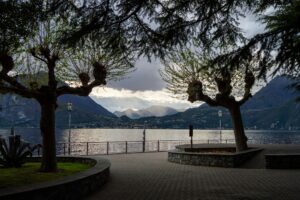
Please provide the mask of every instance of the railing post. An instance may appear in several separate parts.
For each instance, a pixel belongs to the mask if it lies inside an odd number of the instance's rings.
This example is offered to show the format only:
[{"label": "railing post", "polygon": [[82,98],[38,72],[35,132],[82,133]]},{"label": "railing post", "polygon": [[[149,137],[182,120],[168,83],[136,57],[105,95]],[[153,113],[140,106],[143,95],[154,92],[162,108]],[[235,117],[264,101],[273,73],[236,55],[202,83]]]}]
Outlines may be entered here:
[{"label": "railing post", "polygon": [[128,142],[126,140],[125,145],[125,151],[127,155],[128,152]]},{"label": "railing post", "polygon": [[63,154],[66,155],[66,143],[63,143]]},{"label": "railing post", "polygon": [[88,157],[89,151],[89,142],[87,142],[86,147],[86,154]]},{"label": "railing post", "polygon": [[71,143],[69,141],[68,146],[68,155],[71,155]]},{"label": "railing post", "polygon": [[226,142],[227,145],[227,139],[225,140]]},{"label": "railing post", "polygon": [[109,155],[109,142],[107,142],[107,155]]},{"label": "railing post", "polygon": [[158,153],[160,150],[160,141],[158,139],[157,148]]},{"label": "railing post", "polygon": [[209,138],[207,141],[207,144],[209,144],[210,140],[209,142]]},{"label": "railing post", "polygon": [[37,151],[38,149],[38,156],[40,156],[40,148],[39,145]]}]

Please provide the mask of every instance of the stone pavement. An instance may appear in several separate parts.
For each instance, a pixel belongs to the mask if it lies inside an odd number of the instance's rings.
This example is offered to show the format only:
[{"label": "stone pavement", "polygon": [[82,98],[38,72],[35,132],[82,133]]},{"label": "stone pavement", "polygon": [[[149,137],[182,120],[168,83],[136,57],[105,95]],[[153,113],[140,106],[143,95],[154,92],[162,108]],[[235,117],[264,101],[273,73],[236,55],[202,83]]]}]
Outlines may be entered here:
[{"label": "stone pavement", "polygon": [[[245,168],[234,169],[183,165],[167,162],[167,153],[162,152],[160,153],[150,153],[128,154],[104,156],[110,160],[112,164],[111,171],[111,179],[101,190],[93,194],[87,199],[94,200],[192,200],[300,200],[300,170],[275,170],[259,169],[262,163],[259,159],[263,156],[259,155],[250,161],[249,164],[245,164]],[[280,148],[276,148],[279,146],[275,146],[266,152],[280,152]],[[287,151],[294,149],[296,147],[287,147]]]}]

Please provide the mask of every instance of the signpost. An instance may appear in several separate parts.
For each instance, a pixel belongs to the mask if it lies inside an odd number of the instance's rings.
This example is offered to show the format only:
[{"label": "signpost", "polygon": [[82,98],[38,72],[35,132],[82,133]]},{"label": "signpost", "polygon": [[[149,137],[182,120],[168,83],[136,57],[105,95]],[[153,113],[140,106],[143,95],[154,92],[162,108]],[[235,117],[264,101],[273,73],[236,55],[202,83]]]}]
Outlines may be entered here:
[{"label": "signpost", "polygon": [[191,138],[191,148],[193,148],[193,125],[189,125],[189,135]]}]

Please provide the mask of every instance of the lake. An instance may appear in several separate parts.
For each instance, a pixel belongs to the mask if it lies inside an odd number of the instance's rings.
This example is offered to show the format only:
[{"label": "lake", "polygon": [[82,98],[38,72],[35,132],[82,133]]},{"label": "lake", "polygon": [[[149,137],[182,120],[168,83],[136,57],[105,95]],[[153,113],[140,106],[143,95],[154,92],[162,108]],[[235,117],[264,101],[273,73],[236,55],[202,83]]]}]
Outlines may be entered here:
[{"label": "lake", "polygon": [[[143,129],[71,129],[71,142],[95,142],[118,141],[142,141],[143,135]],[[265,143],[270,144],[274,143],[281,144],[300,144],[300,130],[296,131],[284,131],[280,130],[276,131],[264,130],[246,130],[246,134],[251,141],[251,143]],[[179,129],[146,129],[146,140],[188,140],[190,139],[188,130]],[[35,128],[16,128],[16,134],[21,135],[23,139],[32,143],[40,143],[41,137],[39,129]],[[194,130],[194,140],[219,140],[220,135],[218,130]],[[56,138],[58,142],[68,142],[68,129],[58,129],[56,134]],[[222,130],[222,139],[234,139],[233,132],[232,130]],[[10,130],[6,129],[0,129],[0,135],[6,137],[10,134]]]}]

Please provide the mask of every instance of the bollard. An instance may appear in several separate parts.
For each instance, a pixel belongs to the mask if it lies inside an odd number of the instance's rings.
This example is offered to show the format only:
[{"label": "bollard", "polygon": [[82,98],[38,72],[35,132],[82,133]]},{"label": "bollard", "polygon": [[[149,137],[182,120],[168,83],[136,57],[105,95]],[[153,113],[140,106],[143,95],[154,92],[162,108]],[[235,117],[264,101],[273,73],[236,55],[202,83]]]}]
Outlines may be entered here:
[{"label": "bollard", "polygon": [[107,155],[109,155],[109,142],[107,142]]},{"label": "bollard", "polygon": [[192,149],[193,147],[193,125],[189,125],[189,129],[190,143]]},{"label": "bollard", "polygon": [[89,151],[89,142],[87,142],[86,147],[86,154],[88,157]]}]

